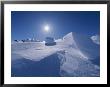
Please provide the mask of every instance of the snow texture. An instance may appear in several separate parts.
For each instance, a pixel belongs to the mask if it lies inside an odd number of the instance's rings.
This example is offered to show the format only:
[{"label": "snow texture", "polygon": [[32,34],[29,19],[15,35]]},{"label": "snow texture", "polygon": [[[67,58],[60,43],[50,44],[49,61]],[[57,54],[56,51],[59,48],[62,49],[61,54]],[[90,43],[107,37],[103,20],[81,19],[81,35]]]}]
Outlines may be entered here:
[{"label": "snow texture", "polygon": [[[56,41],[56,45],[52,46],[45,46],[45,41],[43,42],[18,42],[12,43],[12,76],[35,76],[56,76],[79,77],[89,77],[100,76],[100,71],[99,64],[98,64],[92,61],[98,60],[99,62],[99,49],[100,51],[99,45],[96,44],[92,42],[92,41],[88,36],[84,35],[79,35],[75,33],[71,32],[70,32],[61,39],[55,40]],[[56,67],[57,65],[57,69]],[[45,64],[47,65],[44,65]]]},{"label": "snow texture", "polygon": [[95,43],[99,45],[100,43],[100,36],[98,35],[93,35],[95,36],[91,36],[91,40]]}]

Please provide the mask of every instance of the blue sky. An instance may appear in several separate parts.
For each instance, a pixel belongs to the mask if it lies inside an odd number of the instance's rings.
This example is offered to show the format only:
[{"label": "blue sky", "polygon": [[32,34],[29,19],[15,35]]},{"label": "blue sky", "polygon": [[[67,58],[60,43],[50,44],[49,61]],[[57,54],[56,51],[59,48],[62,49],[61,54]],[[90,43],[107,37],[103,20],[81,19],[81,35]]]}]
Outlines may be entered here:
[{"label": "blue sky", "polygon": [[[34,37],[40,40],[44,40],[45,37],[50,36],[51,36],[57,39],[62,37],[68,33],[71,32],[75,32],[81,34],[86,34],[90,36],[101,33],[100,32],[100,12],[98,11],[66,11],[12,11],[11,14],[11,24],[12,40],[18,39],[19,40],[23,39],[32,38]],[[44,26],[46,26],[47,24],[50,28],[50,30],[49,32],[45,32],[44,30]]]}]

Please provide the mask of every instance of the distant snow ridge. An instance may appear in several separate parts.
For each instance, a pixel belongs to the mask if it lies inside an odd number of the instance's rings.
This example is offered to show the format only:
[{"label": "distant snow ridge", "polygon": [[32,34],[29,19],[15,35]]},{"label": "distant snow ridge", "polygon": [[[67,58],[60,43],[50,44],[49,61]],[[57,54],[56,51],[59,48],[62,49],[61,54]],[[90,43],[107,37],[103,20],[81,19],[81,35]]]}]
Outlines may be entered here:
[{"label": "distant snow ridge", "polygon": [[100,36],[98,35],[93,35],[95,36],[91,36],[91,40],[95,43],[99,45],[100,43]]},{"label": "distant snow ridge", "polygon": [[[98,45],[93,43],[89,37],[84,35],[79,35],[72,32],[70,32],[61,39],[56,40],[56,45],[52,46],[45,46],[45,43],[43,42],[34,42],[14,43],[12,45],[12,62],[14,62],[14,61],[22,58],[25,59],[35,61],[41,61],[43,59],[47,58],[51,55],[52,58],[52,55],[57,55],[60,60],[60,72],[59,72],[61,76],[71,76],[76,77],[93,76],[100,76],[100,70],[99,66],[96,65],[91,62],[90,59],[98,58],[96,57],[99,56],[99,47]],[[14,63],[14,66],[16,66],[18,65]]]}]

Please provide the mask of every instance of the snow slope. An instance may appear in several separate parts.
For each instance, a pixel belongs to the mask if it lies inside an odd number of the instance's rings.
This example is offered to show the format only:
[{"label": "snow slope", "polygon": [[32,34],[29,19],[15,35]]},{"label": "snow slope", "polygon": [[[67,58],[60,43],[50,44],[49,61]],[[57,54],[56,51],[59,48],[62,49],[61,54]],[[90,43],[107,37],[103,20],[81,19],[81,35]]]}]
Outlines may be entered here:
[{"label": "snow slope", "polygon": [[13,54],[17,54],[23,57],[24,58],[36,61],[39,61],[44,58],[55,53],[56,52],[58,52],[56,51],[60,49],[58,48],[57,48],[49,46],[49,47],[44,45],[44,43],[42,42],[26,42],[24,43],[17,43],[12,45],[12,54],[12,58],[14,58],[16,57],[13,57]]},{"label": "snow slope", "polygon": [[[21,75],[22,73],[19,75],[20,74],[16,71],[22,71],[23,69],[23,68],[22,65],[20,65],[21,63],[24,64],[24,60],[21,62],[22,59],[28,60],[29,61],[38,63],[46,59],[48,59],[48,61],[47,62],[52,59],[56,59],[54,61],[57,59],[55,58],[59,59],[60,63],[60,67],[59,74],[61,76],[99,76],[100,74],[100,70],[99,66],[96,65],[89,60],[94,59],[96,59],[99,55],[99,45],[93,43],[91,39],[90,38],[86,36],[82,36],[74,33],[72,32],[70,32],[61,39],[56,40],[56,42],[57,44],[53,46],[45,46],[45,43],[43,42],[32,42],[16,43],[12,43],[12,71],[13,75],[12,76],[22,76],[24,75],[31,76],[33,75],[25,74]],[[37,69],[37,67],[36,63],[35,66],[33,70],[30,70],[37,73],[39,70],[39,68],[43,65],[39,65],[41,66]],[[44,74],[40,75],[38,75],[34,74],[34,76],[45,76]],[[18,69],[16,68],[16,66],[20,66],[21,67]],[[25,68],[28,65],[30,64],[25,64]],[[51,65],[49,62],[48,67],[50,67],[49,64]],[[17,62],[20,60],[20,63]],[[46,75],[49,76],[53,76],[51,75]],[[19,70],[21,68],[22,68],[21,70]],[[33,72],[29,73],[31,74]],[[56,64],[58,65],[57,62]],[[17,75],[15,74],[18,73]],[[45,65],[44,67],[46,67]]]}]

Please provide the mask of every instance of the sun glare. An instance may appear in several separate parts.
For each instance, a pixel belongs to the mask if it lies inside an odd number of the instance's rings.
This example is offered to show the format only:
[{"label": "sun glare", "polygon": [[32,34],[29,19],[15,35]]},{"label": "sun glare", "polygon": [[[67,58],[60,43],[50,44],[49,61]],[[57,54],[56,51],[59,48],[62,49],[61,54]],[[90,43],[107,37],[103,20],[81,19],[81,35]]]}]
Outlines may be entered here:
[{"label": "sun glare", "polygon": [[50,29],[48,25],[46,25],[45,27],[44,25],[44,30],[47,32],[49,32]]}]

